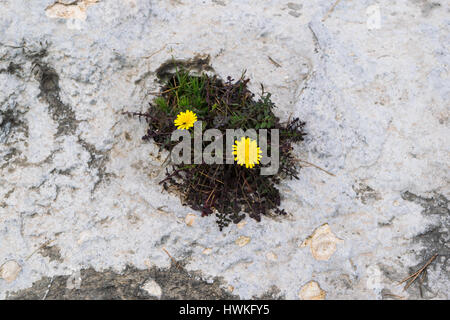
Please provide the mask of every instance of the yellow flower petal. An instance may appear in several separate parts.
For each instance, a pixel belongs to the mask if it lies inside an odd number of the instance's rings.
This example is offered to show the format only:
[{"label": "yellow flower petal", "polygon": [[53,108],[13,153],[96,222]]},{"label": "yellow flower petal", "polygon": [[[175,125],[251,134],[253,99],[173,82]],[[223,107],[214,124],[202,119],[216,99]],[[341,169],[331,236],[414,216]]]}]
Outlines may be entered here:
[{"label": "yellow flower petal", "polygon": [[260,149],[257,145],[256,141],[249,138],[242,137],[239,141],[236,141],[233,147],[234,151],[233,150],[233,155],[235,155],[235,161],[237,161],[237,164],[246,166],[246,168],[254,168],[255,164],[259,164],[261,157],[260,153],[262,153]]},{"label": "yellow flower petal", "polygon": [[194,126],[194,124],[197,120],[197,115],[193,112],[189,110],[184,111],[186,112],[180,112],[177,116],[177,117],[174,121],[174,125],[180,130],[188,129]]}]

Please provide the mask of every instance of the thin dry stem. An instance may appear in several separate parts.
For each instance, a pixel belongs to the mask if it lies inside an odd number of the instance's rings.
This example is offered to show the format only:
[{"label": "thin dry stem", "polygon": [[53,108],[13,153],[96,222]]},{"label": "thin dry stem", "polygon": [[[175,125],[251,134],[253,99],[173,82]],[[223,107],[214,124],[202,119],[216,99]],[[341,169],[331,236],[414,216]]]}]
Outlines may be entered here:
[{"label": "thin dry stem", "polygon": [[322,20],[322,22],[324,22],[334,10],[337,5],[338,5],[341,0],[336,0],[336,1],[328,11]]},{"label": "thin dry stem", "polygon": [[169,257],[173,262],[177,268],[182,269],[182,268],[179,264],[166,249],[166,248],[163,247],[162,249]]},{"label": "thin dry stem", "polygon": [[303,162],[304,163],[308,164],[308,165],[316,168],[334,177],[335,177],[335,174],[332,173],[316,165],[304,160],[297,158],[295,158],[295,161]]},{"label": "thin dry stem", "polygon": [[438,255],[439,254],[436,254],[432,256],[424,266],[414,273],[410,275],[398,283],[398,285],[399,285],[412,278],[412,280],[408,281],[403,290],[407,290],[410,286],[426,269],[435,259]]}]

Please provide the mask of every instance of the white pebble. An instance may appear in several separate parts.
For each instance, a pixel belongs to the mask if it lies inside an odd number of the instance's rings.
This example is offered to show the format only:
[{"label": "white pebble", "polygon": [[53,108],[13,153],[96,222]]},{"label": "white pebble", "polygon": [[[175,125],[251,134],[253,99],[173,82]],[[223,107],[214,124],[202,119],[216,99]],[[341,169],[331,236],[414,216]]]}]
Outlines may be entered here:
[{"label": "white pebble", "polygon": [[162,290],[158,283],[152,279],[150,277],[144,284],[142,287],[142,289],[148,293],[149,295],[157,298],[160,299],[162,295]]}]

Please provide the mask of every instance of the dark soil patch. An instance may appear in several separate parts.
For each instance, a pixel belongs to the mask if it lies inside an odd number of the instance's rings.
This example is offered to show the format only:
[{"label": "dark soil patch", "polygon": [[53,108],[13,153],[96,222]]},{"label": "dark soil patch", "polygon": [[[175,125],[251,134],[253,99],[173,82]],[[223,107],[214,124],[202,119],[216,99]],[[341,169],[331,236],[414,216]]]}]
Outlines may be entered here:
[{"label": "dark soil patch", "polygon": [[77,279],[79,285],[71,289],[67,282],[71,282],[70,276],[57,276],[52,278],[46,277],[34,283],[32,287],[15,293],[9,293],[7,300],[40,300],[44,299],[49,300],[115,300],[158,299],[149,295],[142,287],[148,279],[154,279],[162,289],[161,299],[166,300],[174,299],[203,300],[226,300],[239,298],[222,288],[220,279],[216,279],[211,283],[201,280],[198,274],[188,272],[184,269],[174,265],[168,269],[162,269],[154,267],[148,270],[140,270],[133,267],[128,267],[121,273],[108,270],[101,272],[96,271],[92,268],[81,270],[80,275],[81,280]]}]

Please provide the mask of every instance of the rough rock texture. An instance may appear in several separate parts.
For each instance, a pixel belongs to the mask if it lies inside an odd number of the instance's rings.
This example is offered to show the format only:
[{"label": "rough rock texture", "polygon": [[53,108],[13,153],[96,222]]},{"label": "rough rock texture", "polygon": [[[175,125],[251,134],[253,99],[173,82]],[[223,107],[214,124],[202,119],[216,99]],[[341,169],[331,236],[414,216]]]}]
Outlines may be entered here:
[{"label": "rough rock texture", "polygon": [[[0,264],[14,259],[22,269],[12,283],[0,279],[0,298],[70,298],[75,287],[101,289],[84,291],[84,298],[147,298],[139,286],[152,276],[149,270],[170,270],[158,281],[164,298],[174,297],[168,287],[178,277],[164,248],[175,259],[184,262],[187,274],[199,274],[204,286],[220,276],[221,287],[240,298],[264,297],[298,299],[301,287],[313,280],[327,299],[449,298],[449,107],[449,2],[440,0],[381,1],[336,1],[178,0],[124,0],[110,1],[0,0]],[[261,82],[273,95],[279,117],[299,116],[307,122],[308,139],[296,150],[298,156],[336,174],[336,178],[312,167],[303,169],[299,181],[287,181],[281,186],[283,207],[290,216],[278,220],[264,218],[260,224],[250,219],[246,223],[219,231],[212,217],[195,219],[191,226],[185,224],[186,214],[200,214],[182,206],[175,195],[162,193],[159,185],[161,160],[154,145],[140,141],[146,125],[122,115],[123,111],[143,111],[158,87],[155,71],[170,58],[185,59],[210,56],[211,67],[221,76],[238,77],[245,68],[256,93]],[[300,245],[325,223],[339,241],[328,260],[316,260],[309,249]],[[437,252],[439,256],[429,267],[424,281],[404,291],[396,283],[418,268]],[[114,289],[100,284],[115,278],[130,279]],[[202,294],[191,296],[182,283],[178,297],[200,298]],[[237,239],[249,239],[242,247]],[[225,298],[219,293],[210,298]]]},{"label": "rough rock texture", "polygon": [[23,290],[18,293],[9,295],[6,299],[31,299],[35,300],[46,299],[50,300],[59,299],[81,300],[89,299],[93,300],[104,299],[193,299],[197,300],[212,299],[238,299],[227,290],[220,287],[220,282],[216,279],[211,283],[203,283],[197,276],[189,274],[186,270],[174,266],[168,269],[153,268],[146,270],[139,270],[135,268],[127,267],[119,274],[110,270],[99,272],[91,268],[75,273],[77,279],[72,276],[56,276],[51,278],[47,277],[35,282],[32,288]]}]

